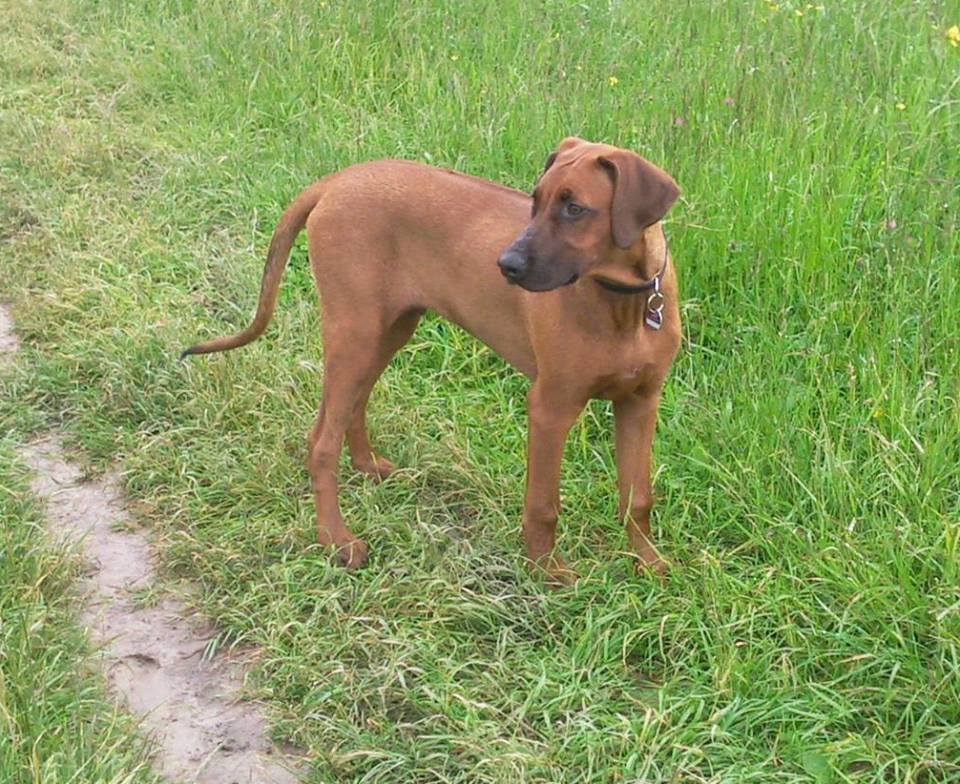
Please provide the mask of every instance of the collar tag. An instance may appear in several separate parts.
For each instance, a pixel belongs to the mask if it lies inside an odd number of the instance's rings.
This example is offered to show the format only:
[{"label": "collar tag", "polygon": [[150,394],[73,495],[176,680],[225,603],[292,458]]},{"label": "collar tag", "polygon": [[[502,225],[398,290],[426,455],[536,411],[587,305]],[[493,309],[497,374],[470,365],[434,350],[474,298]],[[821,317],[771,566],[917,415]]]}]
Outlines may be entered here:
[{"label": "collar tag", "polygon": [[667,256],[661,269],[651,280],[636,286],[626,286],[606,281],[601,278],[596,278],[596,282],[606,289],[619,294],[638,294],[652,289],[645,302],[645,318],[644,322],[648,328],[654,331],[658,331],[663,327],[665,298],[661,290],[661,285],[669,260],[669,256]]},{"label": "collar tag", "polygon": [[665,299],[661,291],[661,278],[658,274],[654,279],[653,291],[647,298],[646,305],[645,325],[653,331],[658,331],[662,328],[663,322],[663,312],[665,303]]}]

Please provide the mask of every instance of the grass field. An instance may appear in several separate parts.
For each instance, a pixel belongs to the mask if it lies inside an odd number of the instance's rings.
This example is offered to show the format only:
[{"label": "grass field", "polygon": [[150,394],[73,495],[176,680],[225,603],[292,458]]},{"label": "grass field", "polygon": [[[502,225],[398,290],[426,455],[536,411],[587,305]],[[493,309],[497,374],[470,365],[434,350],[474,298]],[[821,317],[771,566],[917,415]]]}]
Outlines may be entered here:
[{"label": "grass field", "polygon": [[[121,459],[130,493],[162,542],[168,568],[202,584],[201,604],[225,629],[221,643],[254,642],[265,651],[255,677],[277,729],[315,756],[312,782],[960,782],[960,241],[960,50],[947,35],[960,20],[958,0],[602,3],[254,2],[0,1],[0,295],[13,301],[24,350],[0,386],[5,455],[16,440],[58,425],[97,467]],[[383,377],[369,408],[373,440],[404,470],[378,487],[345,470],[344,513],[374,549],[371,568],[347,575],[314,545],[313,512],[302,452],[323,384],[316,304],[302,240],[295,250],[274,324],[262,341],[235,353],[177,365],[178,349],[247,324],[271,231],[282,210],[307,182],[357,161],[389,156],[425,160],[530,190],[552,146],[572,134],[633,148],[670,171],[685,191],[667,226],[684,298],[685,342],[660,408],[655,532],[675,567],[666,583],[632,576],[618,525],[610,407],[595,403],[572,434],[564,464],[562,546],[584,576],[575,589],[552,593],[525,571],[519,532],[525,444],[525,381],[466,334],[429,318]],[[114,744],[130,727],[101,720],[85,725],[104,749],[78,777],[34,771],[54,754],[82,760],[86,743],[69,722],[105,714],[62,609],[68,566],[40,545],[20,474],[5,472],[0,726],[20,727],[16,743],[0,739],[0,775],[26,782],[137,780],[137,754]],[[69,655],[32,654],[32,614],[51,603]],[[46,693],[60,706],[37,716],[29,702],[6,694]],[[25,556],[56,570],[40,591],[36,568],[13,568]]]},{"label": "grass field", "polygon": [[0,435],[0,780],[6,784],[65,784],[69,782],[98,782],[102,784],[127,784],[155,782],[146,763],[146,745],[132,735],[133,723],[105,701],[102,683],[82,664],[87,645],[73,624],[67,589],[79,566],[61,550],[42,546],[42,509],[29,497],[23,472],[13,465],[14,443],[10,435]]}]

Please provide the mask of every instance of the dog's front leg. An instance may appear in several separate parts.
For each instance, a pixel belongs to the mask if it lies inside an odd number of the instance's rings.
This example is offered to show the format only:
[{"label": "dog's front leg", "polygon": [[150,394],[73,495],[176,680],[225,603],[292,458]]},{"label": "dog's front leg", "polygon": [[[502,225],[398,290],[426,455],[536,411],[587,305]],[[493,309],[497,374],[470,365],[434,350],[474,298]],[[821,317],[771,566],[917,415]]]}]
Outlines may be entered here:
[{"label": "dog's front leg", "polygon": [[650,514],[653,504],[651,484],[652,450],[659,400],[659,390],[655,393],[635,394],[614,403],[616,435],[615,440],[618,475],[620,519],[624,522],[631,551],[636,555],[638,571],[648,570],[661,575],[667,571],[667,564],[658,552],[652,541],[650,525]]},{"label": "dog's front leg", "polygon": [[523,530],[528,556],[532,563],[545,572],[550,583],[556,585],[569,585],[576,581],[576,575],[555,550],[556,527],[560,508],[559,484],[562,458],[567,434],[582,410],[585,402],[552,392],[553,387],[538,380],[531,389],[528,399],[529,442],[528,446],[527,483],[523,519]]}]

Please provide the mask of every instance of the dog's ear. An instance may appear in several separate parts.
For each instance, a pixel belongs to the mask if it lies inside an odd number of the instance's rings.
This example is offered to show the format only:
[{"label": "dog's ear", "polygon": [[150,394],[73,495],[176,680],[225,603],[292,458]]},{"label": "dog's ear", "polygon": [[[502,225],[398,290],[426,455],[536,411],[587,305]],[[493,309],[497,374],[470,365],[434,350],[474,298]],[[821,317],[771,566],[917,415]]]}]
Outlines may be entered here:
[{"label": "dog's ear", "polygon": [[580,145],[588,143],[577,137],[567,137],[558,145],[557,149],[548,156],[544,169],[541,176],[549,170],[560,154]]},{"label": "dog's ear", "polygon": [[598,156],[597,162],[606,169],[613,182],[613,195],[611,209],[611,225],[614,242],[621,249],[629,248],[635,243],[644,229],[661,219],[675,202],[681,192],[675,181],[668,174],[636,154],[622,150]]}]

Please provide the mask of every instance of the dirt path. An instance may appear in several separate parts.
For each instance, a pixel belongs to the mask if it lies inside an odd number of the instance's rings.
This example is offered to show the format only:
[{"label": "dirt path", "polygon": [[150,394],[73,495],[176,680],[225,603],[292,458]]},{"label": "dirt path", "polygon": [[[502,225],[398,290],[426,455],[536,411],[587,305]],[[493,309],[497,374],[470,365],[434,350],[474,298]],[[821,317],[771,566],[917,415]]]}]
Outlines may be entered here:
[{"label": "dirt path", "polygon": [[[257,704],[239,700],[249,656],[219,654],[210,662],[202,655],[217,631],[205,620],[193,615],[183,602],[169,594],[140,602],[155,580],[154,558],[148,536],[131,521],[117,477],[113,473],[95,481],[85,481],[79,468],[69,460],[56,434],[21,448],[20,457],[36,472],[31,487],[46,503],[50,537],[77,547],[90,568],[77,584],[84,603],[80,618],[98,651],[98,661],[111,688],[142,721],[143,729],[156,740],[155,768],[168,779],[183,784],[292,784],[298,781],[296,758],[283,753],[268,741],[266,722]],[[18,348],[9,313],[0,305],[0,361]]]},{"label": "dirt path", "polygon": [[19,346],[17,338],[13,331],[13,322],[6,308],[0,305],[0,365],[4,361],[5,357],[9,356],[16,352]]}]

